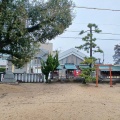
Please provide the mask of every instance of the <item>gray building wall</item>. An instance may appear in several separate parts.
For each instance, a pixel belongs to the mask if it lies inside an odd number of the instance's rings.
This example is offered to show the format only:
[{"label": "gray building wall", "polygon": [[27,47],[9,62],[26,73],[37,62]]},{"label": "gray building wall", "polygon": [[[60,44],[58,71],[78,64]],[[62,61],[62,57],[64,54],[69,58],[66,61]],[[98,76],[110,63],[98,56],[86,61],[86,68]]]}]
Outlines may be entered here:
[{"label": "gray building wall", "polygon": [[44,49],[48,51],[50,51],[48,52],[52,54],[53,50],[53,43],[46,43],[44,44],[40,44],[40,49]]},{"label": "gray building wall", "polygon": [[75,65],[79,65],[83,60],[72,54],[73,55],[68,56],[63,59],[59,60],[60,65],[61,64],[70,63],[74,63]]}]

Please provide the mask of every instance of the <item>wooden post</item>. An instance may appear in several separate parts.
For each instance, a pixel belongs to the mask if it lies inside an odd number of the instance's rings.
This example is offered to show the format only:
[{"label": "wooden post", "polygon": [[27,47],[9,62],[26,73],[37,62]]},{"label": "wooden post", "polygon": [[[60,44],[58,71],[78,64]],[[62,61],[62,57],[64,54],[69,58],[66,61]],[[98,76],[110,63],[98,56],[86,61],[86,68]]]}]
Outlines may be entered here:
[{"label": "wooden post", "polygon": [[114,87],[112,85],[112,77],[111,66],[109,66],[110,76],[110,87]]},{"label": "wooden post", "polygon": [[98,87],[98,71],[99,65],[95,65],[97,66],[96,69],[96,87]]}]

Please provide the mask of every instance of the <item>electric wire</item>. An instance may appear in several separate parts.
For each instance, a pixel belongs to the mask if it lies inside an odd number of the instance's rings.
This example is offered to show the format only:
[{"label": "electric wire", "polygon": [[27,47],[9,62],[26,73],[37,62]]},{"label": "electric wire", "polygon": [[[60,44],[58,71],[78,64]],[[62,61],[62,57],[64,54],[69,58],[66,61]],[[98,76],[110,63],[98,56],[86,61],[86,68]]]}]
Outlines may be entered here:
[{"label": "electric wire", "polygon": [[78,6],[73,6],[73,8],[77,8],[86,9],[99,10],[106,11],[119,12],[120,12],[120,10],[118,9],[114,9],[102,8],[96,8],[90,7]]},{"label": "electric wire", "polygon": [[[114,33],[105,33],[102,32],[98,34],[102,34],[113,35],[120,35],[120,34]],[[66,32],[81,32],[79,31],[74,31],[66,30]],[[94,33],[95,33],[95,32],[94,31]]]},{"label": "electric wire", "polygon": [[[108,39],[110,38],[106,39],[100,38],[96,38],[96,40],[107,41],[105,40],[110,41],[120,41],[120,39],[110,39],[112,38]],[[80,37],[62,37],[58,36],[58,38],[64,38],[69,39],[67,38],[74,39],[83,39]]]}]

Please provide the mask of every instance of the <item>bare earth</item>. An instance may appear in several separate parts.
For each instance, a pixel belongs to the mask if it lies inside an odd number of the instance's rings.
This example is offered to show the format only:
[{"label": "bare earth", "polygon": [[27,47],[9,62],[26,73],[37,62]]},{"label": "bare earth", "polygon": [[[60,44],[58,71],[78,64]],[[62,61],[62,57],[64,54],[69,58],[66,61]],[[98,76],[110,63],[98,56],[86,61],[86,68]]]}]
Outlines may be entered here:
[{"label": "bare earth", "polygon": [[22,83],[18,85],[16,85],[0,84],[0,120],[120,120],[120,84],[117,84],[112,87],[109,86],[109,84],[100,84],[99,87],[95,87],[95,84],[83,85],[80,83],[56,83],[48,84],[42,83],[34,84],[26,83]]}]

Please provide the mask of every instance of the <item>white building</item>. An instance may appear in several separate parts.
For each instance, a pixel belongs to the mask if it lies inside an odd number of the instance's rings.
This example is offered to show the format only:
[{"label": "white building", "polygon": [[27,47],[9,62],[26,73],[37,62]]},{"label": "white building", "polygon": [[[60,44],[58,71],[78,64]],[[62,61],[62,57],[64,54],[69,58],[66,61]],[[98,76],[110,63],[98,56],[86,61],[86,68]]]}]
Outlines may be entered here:
[{"label": "white building", "polygon": [[8,68],[8,66],[7,63],[8,65],[7,58],[10,56],[5,54],[0,54],[0,68]]}]

